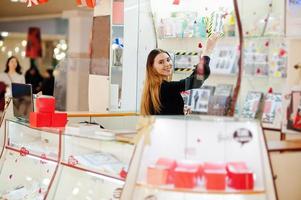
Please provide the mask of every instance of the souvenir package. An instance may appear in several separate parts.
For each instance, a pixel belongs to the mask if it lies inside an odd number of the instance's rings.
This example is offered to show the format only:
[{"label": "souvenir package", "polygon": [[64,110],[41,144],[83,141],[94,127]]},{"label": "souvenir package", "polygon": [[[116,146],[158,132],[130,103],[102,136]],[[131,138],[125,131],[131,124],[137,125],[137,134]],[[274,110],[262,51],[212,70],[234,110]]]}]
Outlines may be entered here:
[{"label": "souvenir package", "polygon": [[213,94],[210,89],[200,88],[202,89],[195,89],[191,90],[188,104],[191,108],[191,111],[195,113],[201,113],[206,114],[208,113],[209,103],[210,96]]},{"label": "souvenir package", "polygon": [[301,120],[300,122],[301,116],[301,91],[292,91],[291,96],[291,98],[289,106],[287,110],[287,129],[293,129],[291,130],[301,131],[301,124],[300,126]]},{"label": "souvenir package", "polygon": [[278,128],[279,128],[281,123],[282,101],[282,94],[278,93],[267,93],[264,97],[264,103],[262,116],[261,120],[264,126],[266,125],[264,124],[269,124],[268,126],[272,125],[273,127]]},{"label": "souvenir package", "polygon": [[249,91],[247,95],[245,100],[244,103],[242,110],[242,114],[241,115],[243,118],[254,119],[256,118],[260,109],[260,103],[262,99],[262,93],[260,92]]},{"label": "souvenir package", "polygon": [[268,53],[269,48],[265,44],[266,41],[258,39],[253,40],[252,39],[248,40],[247,40],[244,51],[244,63],[245,73],[250,75],[261,76],[268,76],[269,70],[269,51]]}]

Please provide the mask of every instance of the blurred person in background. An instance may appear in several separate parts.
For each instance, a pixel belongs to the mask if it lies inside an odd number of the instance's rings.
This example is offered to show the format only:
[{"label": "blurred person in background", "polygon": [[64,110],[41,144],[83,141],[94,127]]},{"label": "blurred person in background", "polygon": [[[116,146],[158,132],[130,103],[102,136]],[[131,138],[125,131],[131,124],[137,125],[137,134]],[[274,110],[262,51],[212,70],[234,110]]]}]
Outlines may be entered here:
[{"label": "blurred person in background", "polygon": [[25,83],[25,79],[23,75],[22,76],[21,66],[17,58],[18,57],[12,56],[7,59],[6,66],[4,72],[0,74],[0,81],[2,82],[7,86],[6,91],[6,96],[11,96],[11,83]]},{"label": "blurred person in background", "polygon": [[53,69],[47,69],[45,74],[44,77],[42,84],[42,94],[44,95],[48,95],[53,96],[54,88],[54,82]]},{"label": "blurred person in background", "polygon": [[42,84],[43,78],[40,73],[37,66],[36,65],[34,59],[31,59],[30,61],[31,63],[30,68],[26,71],[25,76],[25,82],[32,85],[33,94],[36,94],[41,91]]}]

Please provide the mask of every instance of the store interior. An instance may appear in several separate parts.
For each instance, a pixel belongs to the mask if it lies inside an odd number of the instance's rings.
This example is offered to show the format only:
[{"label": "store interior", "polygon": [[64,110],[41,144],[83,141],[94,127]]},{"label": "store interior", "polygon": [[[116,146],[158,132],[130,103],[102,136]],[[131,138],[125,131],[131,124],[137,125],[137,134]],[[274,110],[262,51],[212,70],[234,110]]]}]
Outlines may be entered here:
[{"label": "store interior", "polygon": [[[0,127],[0,200],[49,199],[156,200],[193,200],[197,199],[262,200],[301,200],[301,55],[301,0],[163,0],[4,0],[0,4],[0,73],[4,72],[8,58],[14,56],[19,60],[23,76],[34,64],[44,80],[50,70],[54,78],[51,96],[45,96],[42,83],[36,94],[30,93],[30,112],[17,112],[16,97],[9,98],[3,92]],[[146,65],[148,54],[152,49],[159,48],[168,52],[172,63],[172,82],[184,79],[194,72],[195,66],[199,61],[209,36],[219,33],[219,40],[210,55],[210,75],[201,87],[181,92],[186,114],[182,116],[141,116],[142,89],[146,81]],[[31,30],[37,31],[40,52],[31,54],[30,48],[33,44]]]}]

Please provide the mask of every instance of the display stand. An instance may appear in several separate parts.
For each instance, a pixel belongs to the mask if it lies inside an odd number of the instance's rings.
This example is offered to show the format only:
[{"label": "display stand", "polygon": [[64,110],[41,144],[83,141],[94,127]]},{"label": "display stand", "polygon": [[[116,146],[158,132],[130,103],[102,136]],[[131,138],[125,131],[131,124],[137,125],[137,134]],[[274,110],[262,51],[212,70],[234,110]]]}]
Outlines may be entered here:
[{"label": "display stand", "polygon": [[[145,132],[140,142],[137,147],[121,199],[175,199],[179,200],[186,199],[215,199],[219,198],[226,199],[262,199],[267,200],[276,199],[275,190],[267,152],[262,131],[258,123],[254,122],[224,118],[186,118],[182,117],[178,118],[164,118],[158,117],[152,125],[149,133]],[[240,163],[242,162],[247,165],[254,178],[254,186],[248,189],[235,189],[231,182],[231,172],[226,171],[227,181],[222,183],[223,187],[218,189],[210,184],[211,178],[212,166],[229,166],[229,163]],[[188,163],[200,164],[203,168],[202,176],[195,182],[191,185],[189,181],[189,169],[186,170],[186,176],[179,172],[183,166],[184,159]],[[162,159],[168,163],[167,159],[176,161],[174,168],[169,171],[167,177],[173,176],[173,182],[170,178],[164,179],[164,163]],[[221,183],[224,179],[215,179],[215,185]],[[177,180],[184,184],[179,186]],[[157,162],[161,162],[160,166]]]}]

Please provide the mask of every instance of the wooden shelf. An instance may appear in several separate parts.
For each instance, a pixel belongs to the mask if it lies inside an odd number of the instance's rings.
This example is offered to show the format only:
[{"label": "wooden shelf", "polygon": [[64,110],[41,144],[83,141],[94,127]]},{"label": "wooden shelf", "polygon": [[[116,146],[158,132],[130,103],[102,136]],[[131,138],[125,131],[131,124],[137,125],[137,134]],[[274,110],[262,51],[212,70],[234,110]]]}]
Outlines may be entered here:
[{"label": "wooden shelf", "polygon": [[291,151],[300,151],[301,153],[301,140],[285,140],[283,141],[268,141],[267,145],[268,147],[268,151],[270,152],[274,152]]}]

